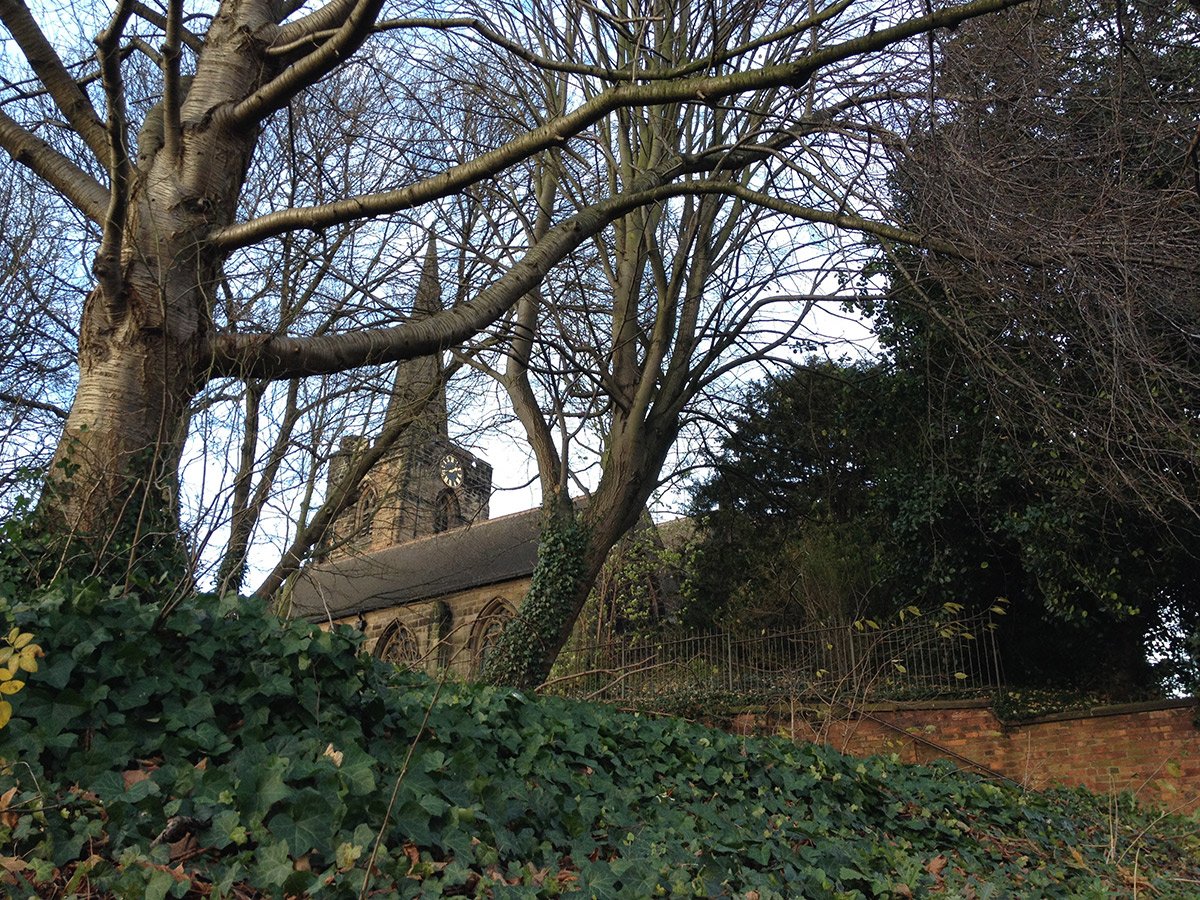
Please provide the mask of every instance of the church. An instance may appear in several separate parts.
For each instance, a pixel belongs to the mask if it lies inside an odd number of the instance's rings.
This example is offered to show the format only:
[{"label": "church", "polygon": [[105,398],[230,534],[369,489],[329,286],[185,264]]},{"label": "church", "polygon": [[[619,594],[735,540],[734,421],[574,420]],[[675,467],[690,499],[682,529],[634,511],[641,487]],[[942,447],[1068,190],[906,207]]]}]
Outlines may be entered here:
[{"label": "church", "polygon": [[[489,464],[449,438],[444,370],[439,356],[432,356],[399,363],[380,433],[374,439],[361,435],[344,436],[329,464],[328,479],[330,494],[367,451],[381,451],[357,490],[355,501],[336,518],[314,561],[298,574],[289,588],[290,615],[319,623],[352,625],[365,633],[365,650],[394,664],[433,672],[447,670],[466,679],[480,673],[489,652],[527,594],[536,563],[540,530],[539,508],[493,519],[488,516],[493,472]],[[413,321],[432,315],[442,308],[435,240],[431,235],[413,307]],[[664,570],[637,575],[641,595],[653,594],[651,618],[656,621],[679,606],[678,583]],[[626,575],[612,575],[597,592],[606,610],[617,610],[630,584]],[[635,532],[661,549],[661,535],[646,516]],[[671,531],[677,541],[689,533],[678,519]],[[614,572],[620,570],[621,545],[610,558]],[[601,614],[596,621],[618,622],[620,613]]]},{"label": "church", "polygon": [[[349,624],[364,631],[367,651],[396,664],[433,671],[447,668],[467,678],[479,671],[488,651],[526,594],[536,561],[540,511],[535,509],[495,519],[489,519],[492,466],[449,438],[444,375],[440,357],[434,356],[399,363],[380,435],[394,437],[358,488],[356,501],[337,517],[313,564],[301,571],[290,589],[291,615],[317,622]],[[435,241],[431,235],[414,304],[414,321],[442,309]],[[329,467],[328,486],[337,485],[359,456],[373,447],[371,437],[355,435],[343,437]]]}]

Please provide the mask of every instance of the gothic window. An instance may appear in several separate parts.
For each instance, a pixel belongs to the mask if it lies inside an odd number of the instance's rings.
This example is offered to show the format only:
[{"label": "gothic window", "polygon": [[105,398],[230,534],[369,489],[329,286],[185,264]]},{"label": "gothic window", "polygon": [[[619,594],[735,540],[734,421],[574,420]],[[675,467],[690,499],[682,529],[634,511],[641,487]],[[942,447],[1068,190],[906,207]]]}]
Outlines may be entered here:
[{"label": "gothic window", "polygon": [[397,620],[391,624],[376,644],[375,651],[377,658],[401,668],[415,669],[420,663],[420,654],[417,640],[411,629]]},{"label": "gothic window", "polygon": [[434,524],[433,529],[435,533],[445,531],[463,524],[460,504],[457,495],[453,490],[445,489],[439,493],[435,500],[434,513]]},{"label": "gothic window", "polygon": [[354,531],[356,535],[365,538],[369,538],[374,522],[375,515],[379,505],[379,497],[378,492],[374,485],[368,484],[361,489],[355,512],[355,526]]},{"label": "gothic window", "polygon": [[514,616],[513,606],[498,596],[488,604],[475,621],[470,641],[473,667],[476,674],[481,673],[501,636],[506,625]]}]

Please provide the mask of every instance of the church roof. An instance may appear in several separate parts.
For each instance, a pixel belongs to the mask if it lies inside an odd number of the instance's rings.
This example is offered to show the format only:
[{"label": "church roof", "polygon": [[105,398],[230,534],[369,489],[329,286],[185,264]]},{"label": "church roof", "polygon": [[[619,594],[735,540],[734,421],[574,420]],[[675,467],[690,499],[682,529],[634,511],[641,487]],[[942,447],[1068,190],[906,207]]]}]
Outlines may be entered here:
[{"label": "church roof", "polygon": [[316,620],[334,619],[373,610],[441,597],[456,592],[529,576],[536,565],[541,511],[537,508],[427,536],[371,553],[313,565],[302,571],[291,589],[292,617]]}]

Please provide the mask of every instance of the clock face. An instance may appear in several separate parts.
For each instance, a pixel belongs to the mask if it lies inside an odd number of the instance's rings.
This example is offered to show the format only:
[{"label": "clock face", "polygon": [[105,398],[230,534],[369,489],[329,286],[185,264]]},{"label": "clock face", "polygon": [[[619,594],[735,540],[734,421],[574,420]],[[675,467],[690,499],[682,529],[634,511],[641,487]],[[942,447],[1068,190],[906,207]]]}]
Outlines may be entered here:
[{"label": "clock face", "polygon": [[446,485],[452,488],[457,488],[462,484],[464,475],[462,464],[454,455],[446,455],[442,460],[439,467],[440,474],[443,481]]}]

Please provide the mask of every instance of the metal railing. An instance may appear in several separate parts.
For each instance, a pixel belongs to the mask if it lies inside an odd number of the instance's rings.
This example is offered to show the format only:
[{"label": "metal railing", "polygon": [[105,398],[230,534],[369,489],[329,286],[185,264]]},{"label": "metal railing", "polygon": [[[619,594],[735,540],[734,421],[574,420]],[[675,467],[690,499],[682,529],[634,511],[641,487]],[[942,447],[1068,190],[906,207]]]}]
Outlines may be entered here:
[{"label": "metal railing", "polygon": [[749,636],[718,632],[665,634],[651,637],[619,638],[603,643],[570,645],[561,653],[543,690],[554,694],[637,705],[657,705],[724,697],[744,702],[773,702],[783,698],[924,699],[984,692],[1000,687],[1001,676],[992,623],[987,616],[949,622],[918,618],[891,628],[877,628],[861,622],[844,627],[771,631]]}]

